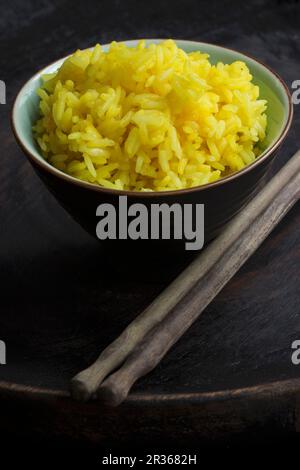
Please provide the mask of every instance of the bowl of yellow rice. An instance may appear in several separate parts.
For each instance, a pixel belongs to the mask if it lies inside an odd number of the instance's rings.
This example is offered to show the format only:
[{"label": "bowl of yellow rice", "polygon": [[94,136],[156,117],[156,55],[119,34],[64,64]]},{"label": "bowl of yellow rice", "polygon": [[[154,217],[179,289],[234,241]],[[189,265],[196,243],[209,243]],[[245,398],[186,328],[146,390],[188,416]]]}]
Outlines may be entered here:
[{"label": "bowl of yellow rice", "polygon": [[36,171],[61,204],[91,233],[95,233],[97,205],[107,202],[116,205],[120,195],[126,195],[129,203],[140,202],[148,206],[153,203],[203,203],[205,207],[205,240],[213,238],[256,192],[262,183],[279,146],[287,134],[292,118],[292,105],[287,87],[277,74],[258,61],[239,52],[215,45],[189,41],[168,39],[115,42],[102,46],[98,44],[89,49],[79,50],[47,67],[28,81],[18,94],[13,109],[12,120],[15,136]]}]

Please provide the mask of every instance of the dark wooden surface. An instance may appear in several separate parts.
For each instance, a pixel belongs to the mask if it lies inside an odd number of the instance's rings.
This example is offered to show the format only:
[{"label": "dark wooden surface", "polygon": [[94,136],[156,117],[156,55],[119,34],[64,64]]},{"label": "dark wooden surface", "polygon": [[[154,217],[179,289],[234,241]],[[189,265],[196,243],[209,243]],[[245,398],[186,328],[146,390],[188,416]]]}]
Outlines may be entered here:
[{"label": "dark wooden surface", "polygon": [[[204,3],[190,0],[166,2],[110,1],[86,2],[18,0],[9,2],[0,1],[0,78],[7,83],[8,103],[0,106],[0,140],[1,144],[0,177],[1,224],[0,229],[0,277],[1,295],[0,338],[7,343],[7,366],[0,366],[0,430],[17,427],[25,432],[32,428],[49,434],[66,435],[89,440],[104,440],[114,435],[126,442],[126,429],[159,438],[172,432],[175,440],[235,432],[248,432],[266,427],[281,430],[295,430],[298,418],[298,398],[300,391],[300,368],[291,364],[291,342],[300,338],[299,264],[300,260],[299,203],[208,308],[200,319],[171,351],[155,371],[139,381],[125,406],[113,411],[101,409],[98,404],[78,405],[67,397],[68,382],[73,375],[93,361],[98,354],[164,287],[182,269],[179,265],[169,270],[163,258],[154,276],[149,277],[141,260],[134,276],[124,276],[124,267],[109,266],[107,253],[66,214],[40,182],[14,141],[9,122],[13,98],[24,81],[40,68],[79,47],[83,48],[98,42],[146,37],[172,37],[218,43],[251,54],[275,69],[290,86],[293,80],[300,79],[300,6],[298,2],[254,1],[250,2],[212,1]],[[300,106],[295,106],[295,116],[291,131],[278,156],[273,171],[277,170],[299,147]]]}]

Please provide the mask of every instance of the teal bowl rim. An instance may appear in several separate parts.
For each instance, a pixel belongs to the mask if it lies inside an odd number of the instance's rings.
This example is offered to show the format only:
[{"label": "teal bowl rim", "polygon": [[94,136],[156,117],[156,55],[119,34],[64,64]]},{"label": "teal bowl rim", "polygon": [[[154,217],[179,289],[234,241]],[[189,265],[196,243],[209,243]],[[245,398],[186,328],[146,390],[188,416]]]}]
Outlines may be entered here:
[{"label": "teal bowl rim", "polygon": [[[16,107],[24,89],[32,80],[42,75],[43,71],[56,63],[66,59],[69,55],[56,60],[44,67],[32,76],[22,87],[18,93],[14,101],[11,114],[11,124],[13,132],[17,142],[25,154],[31,161],[42,169],[67,182],[72,183],[83,188],[92,190],[98,192],[119,195],[133,196],[143,198],[161,196],[172,196],[192,193],[209,189],[228,183],[251,171],[270,157],[281,144],[286,137],[291,125],[293,116],[293,108],[292,99],[288,87],[282,78],[271,68],[262,62],[250,55],[231,48],[221,46],[217,44],[200,41],[193,41],[178,39],[173,39],[174,41],[182,44],[198,46],[202,44],[222,49],[239,54],[255,62],[264,69],[278,81],[286,96],[288,105],[288,110],[286,122],[280,134],[273,144],[269,147],[253,162],[242,169],[233,173],[214,182],[189,188],[163,191],[153,191],[149,192],[122,190],[112,189],[99,186],[93,183],[87,182],[71,176],[57,169],[50,164],[42,157],[39,159],[27,148],[25,143],[18,133],[16,123]],[[135,45],[140,39],[119,41],[131,45]],[[147,38],[146,41],[160,42],[166,39],[154,38],[156,39]],[[108,47],[110,43],[102,45]]]}]

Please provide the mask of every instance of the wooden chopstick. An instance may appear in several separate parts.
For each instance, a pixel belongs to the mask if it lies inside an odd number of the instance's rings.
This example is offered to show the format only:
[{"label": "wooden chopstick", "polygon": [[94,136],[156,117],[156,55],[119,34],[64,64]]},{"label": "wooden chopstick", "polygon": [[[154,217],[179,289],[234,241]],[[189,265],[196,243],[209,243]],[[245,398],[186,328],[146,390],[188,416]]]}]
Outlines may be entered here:
[{"label": "wooden chopstick", "polygon": [[[242,265],[257,248],[286,213],[299,198],[300,194],[300,152],[299,150],[276,175],[227,227],[222,234],[205,249],[154,301],[142,314],[135,319],[113,343],[105,349],[94,364],[74,377],[71,384],[71,393],[76,399],[86,400],[95,395],[98,389],[98,396],[111,405],[117,405],[125,399],[131,387],[137,379],[154,368],[170,348],[189,327]],[[123,363],[123,366],[109,377],[101,384],[106,377]]]}]

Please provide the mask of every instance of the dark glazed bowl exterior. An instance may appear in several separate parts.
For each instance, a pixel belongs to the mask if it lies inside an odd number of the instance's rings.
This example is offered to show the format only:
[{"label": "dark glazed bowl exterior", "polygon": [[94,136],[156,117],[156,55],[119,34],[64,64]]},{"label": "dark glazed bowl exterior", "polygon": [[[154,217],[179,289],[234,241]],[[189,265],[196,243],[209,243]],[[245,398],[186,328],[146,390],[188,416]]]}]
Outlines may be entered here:
[{"label": "dark glazed bowl exterior", "polygon": [[[128,206],[135,203],[142,203],[149,209],[151,204],[157,204],[166,203],[170,205],[174,203],[185,204],[204,204],[205,218],[205,244],[215,238],[226,225],[257,192],[266,178],[268,170],[271,165],[276,154],[275,150],[268,158],[263,160],[257,165],[231,179],[219,180],[219,184],[196,188],[191,191],[175,191],[163,193],[126,193]],[[87,232],[96,237],[96,226],[99,219],[96,215],[96,210],[99,204],[107,203],[111,204],[117,209],[122,192],[94,190],[88,187],[73,184],[68,181],[59,178],[31,162],[40,177],[48,188],[58,201]],[[100,241],[112,249],[113,254],[119,256],[121,252],[124,258],[125,252],[127,256],[146,254],[151,256],[172,255],[181,253],[185,251],[184,241],[178,240],[110,240]]]}]

